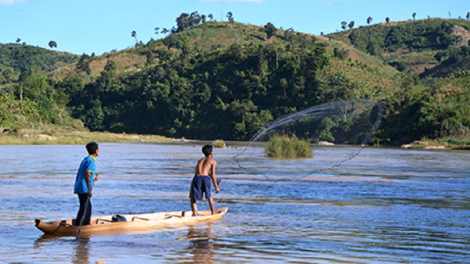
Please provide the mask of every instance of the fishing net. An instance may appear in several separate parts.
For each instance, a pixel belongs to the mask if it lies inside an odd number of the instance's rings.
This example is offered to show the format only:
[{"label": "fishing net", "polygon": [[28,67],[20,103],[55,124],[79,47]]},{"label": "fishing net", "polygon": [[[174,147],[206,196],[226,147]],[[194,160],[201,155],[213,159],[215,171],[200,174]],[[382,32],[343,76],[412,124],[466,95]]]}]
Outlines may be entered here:
[{"label": "fishing net", "polygon": [[[380,102],[362,99],[353,99],[328,103],[316,106],[297,112],[283,116],[266,125],[255,134],[241,152],[233,157],[240,168],[248,173],[260,175],[272,180],[299,179],[337,167],[359,155],[361,151],[369,142],[378,128],[383,114],[383,108]],[[301,153],[300,157],[295,155]]]}]

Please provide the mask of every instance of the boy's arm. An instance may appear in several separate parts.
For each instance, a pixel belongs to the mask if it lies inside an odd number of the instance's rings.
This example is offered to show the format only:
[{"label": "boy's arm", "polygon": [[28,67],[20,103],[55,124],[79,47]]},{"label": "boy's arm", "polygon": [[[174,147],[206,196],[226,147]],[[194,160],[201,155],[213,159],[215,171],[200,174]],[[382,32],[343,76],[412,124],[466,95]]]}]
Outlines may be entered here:
[{"label": "boy's arm", "polygon": [[217,162],[214,160],[213,159],[213,163],[211,167],[210,174],[210,175],[212,179],[212,181],[214,185],[214,187],[216,191],[216,193],[219,193],[220,191],[219,187],[218,189],[217,179],[215,174]]},{"label": "boy's arm", "polygon": [[90,171],[86,171],[85,176],[85,180],[87,185],[88,191],[88,195],[91,199],[92,195],[92,191],[90,182],[91,180],[91,175]]}]

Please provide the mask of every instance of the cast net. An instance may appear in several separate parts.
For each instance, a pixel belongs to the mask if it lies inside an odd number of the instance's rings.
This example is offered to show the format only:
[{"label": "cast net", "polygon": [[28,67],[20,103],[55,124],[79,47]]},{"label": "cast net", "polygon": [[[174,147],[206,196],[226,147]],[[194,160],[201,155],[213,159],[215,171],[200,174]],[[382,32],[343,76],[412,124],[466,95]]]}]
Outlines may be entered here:
[{"label": "cast net", "polygon": [[[373,137],[378,128],[383,115],[383,108],[380,102],[362,99],[355,99],[328,103],[311,107],[304,110],[283,116],[266,125],[255,134],[240,153],[233,157],[240,168],[251,174],[261,175],[269,179],[278,180],[301,179],[313,174],[318,173],[338,167],[357,156]],[[306,151],[305,144],[309,145]],[[300,157],[295,155],[301,153]]]}]

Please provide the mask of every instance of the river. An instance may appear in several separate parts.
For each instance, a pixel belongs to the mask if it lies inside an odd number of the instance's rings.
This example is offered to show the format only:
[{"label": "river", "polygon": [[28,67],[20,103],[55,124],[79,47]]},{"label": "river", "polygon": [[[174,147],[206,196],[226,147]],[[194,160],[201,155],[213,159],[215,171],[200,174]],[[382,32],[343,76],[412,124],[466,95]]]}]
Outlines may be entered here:
[{"label": "river", "polygon": [[[462,151],[432,151],[377,148],[366,147],[358,156],[336,168],[289,180],[274,180],[261,173],[251,173],[241,168],[232,158],[240,152],[240,148],[214,149],[215,158],[218,162],[217,175],[222,180],[219,194],[213,194],[216,207],[226,206],[230,209],[221,221],[174,227],[157,228],[134,233],[95,235],[76,241],[74,237],[53,237],[43,235],[34,225],[34,219],[53,220],[75,218],[79,200],[73,193],[73,184],[79,163],[87,155],[84,146],[61,145],[56,146],[0,146],[0,263],[173,263],[470,263],[470,153]],[[100,174],[92,197],[93,215],[131,214],[168,211],[190,210],[188,192],[196,161],[202,157],[201,144],[132,144],[102,143],[96,169]],[[311,171],[312,164],[301,162],[296,165],[299,170]],[[208,202],[202,201],[197,203],[200,210],[208,210]],[[268,160],[271,169],[276,170],[279,160]],[[332,146],[328,148],[330,152],[349,150]]]}]

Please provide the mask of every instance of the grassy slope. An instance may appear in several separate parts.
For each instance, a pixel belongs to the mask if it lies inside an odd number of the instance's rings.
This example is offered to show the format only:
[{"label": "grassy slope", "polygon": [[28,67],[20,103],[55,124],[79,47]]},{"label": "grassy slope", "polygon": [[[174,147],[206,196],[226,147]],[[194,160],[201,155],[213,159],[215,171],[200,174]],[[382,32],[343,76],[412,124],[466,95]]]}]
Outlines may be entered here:
[{"label": "grassy slope", "polygon": [[[320,36],[315,36],[318,42],[322,42],[327,44],[327,50],[332,54],[334,48],[344,49],[349,51],[349,60],[331,59],[331,65],[324,70],[321,75],[325,78],[330,74],[340,72],[347,76],[350,80],[358,84],[365,91],[373,96],[374,90],[380,90],[388,92],[392,92],[395,88],[394,76],[399,73],[395,68],[385,64],[378,58],[369,55],[361,51],[356,49],[350,44]],[[262,45],[271,44],[286,45],[290,44],[284,38],[285,30],[278,30],[277,37],[268,38],[262,27],[251,25],[245,25],[238,23],[231,24],[224,22],[208,22],[204,27],[200,26],[185,32],[179,33],[187,38],[191,47],[194,52],[216,52],[220,49],[225,49],[233,44],[246,45]],[[145,52],[149,50],[153,52],[163,49],[168,49],[159,41],[154,41],[145,46],[141,46],[119,52],[110,53],[98,57],[93,60],[90,65],[92,71],[92,75],[98,75],[104,68],[108,60],[113,60],[117,65],[118,71],[122,73],[139,70],[145,67],[152,67],[158,64],[158,58],[152,65],[146,64],[146,59]],[[74,66],[68,66],[54,71],[53,76],[59,79],[63,78],[68,74],[74,70]],[[171,51],[177,53],[181,51],[172,48]],[[370,98],[378,98],[376,95]]]},{"label": "grassy slope", "polygon": [[[470,38],[470,21],[459,19],[448,19],[432,18],[434,19],[412,20],[398,22],[382,23],[340,32],[329,35],[329,37],[340,41],[344,43],[351,44],[349,36],[352,32],[357,30],[360,31],[371,30],[384,39],[384,33],[387,33],[390,29],[399,25],[402,26],[409,26],[427,23],[440,23],[444,21],[454,26],[452,35],[461,37],[461,40],[455,46],[467,45]],[[389,62],[404,63],[407,68],[405,72],[418,75],[422,73],[427,69],[430,69],[438,65],[438,61],[433,57],[440,51],[445,51],[436,49],[432,50],[410,51],[407,47],[403,47],[391,53],[386,51],[379,55],[380,59]],[[379,36],[370,36],[372,38]]]}]

